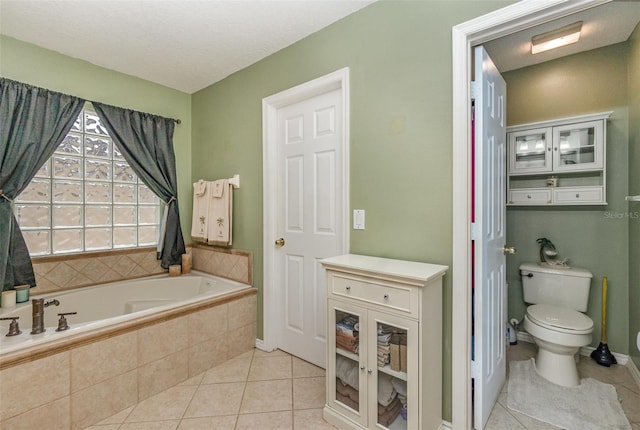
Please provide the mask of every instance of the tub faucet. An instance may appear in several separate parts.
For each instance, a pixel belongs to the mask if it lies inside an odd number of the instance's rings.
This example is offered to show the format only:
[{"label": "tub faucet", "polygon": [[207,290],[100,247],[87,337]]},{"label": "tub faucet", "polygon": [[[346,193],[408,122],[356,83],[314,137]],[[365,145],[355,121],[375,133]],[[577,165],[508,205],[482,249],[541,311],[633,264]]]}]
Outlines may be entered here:
[{"label": "tub faucet", "polygon": [[32,330],[29,334],[37,334],[41,333],[45,331],[44,324],[44,308],[52,305],[59,306],[60,302],[56,299],[50,299],[46,301],[42,298],[40,299],[32,299]]}]

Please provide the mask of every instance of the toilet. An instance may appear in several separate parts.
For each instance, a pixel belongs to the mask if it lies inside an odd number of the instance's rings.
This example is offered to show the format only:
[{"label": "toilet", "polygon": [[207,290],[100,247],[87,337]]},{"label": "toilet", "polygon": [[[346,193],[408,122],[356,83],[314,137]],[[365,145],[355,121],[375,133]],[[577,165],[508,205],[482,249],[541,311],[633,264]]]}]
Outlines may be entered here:
[{"label": "toilet", "polygon": [[585,269],[573,268],[557,268],[530,263],[520,265],[524,299],[528,305],[523,322],[523,327],[533,338],[538,347],[538,352],[535,360],[537,372],[550,382],[563,386],[577,386],[580,382],[576,365],[575,355],[579,348],[590,344],[592,339],[593,321],[583,313],[587,310],[592,273]]}]

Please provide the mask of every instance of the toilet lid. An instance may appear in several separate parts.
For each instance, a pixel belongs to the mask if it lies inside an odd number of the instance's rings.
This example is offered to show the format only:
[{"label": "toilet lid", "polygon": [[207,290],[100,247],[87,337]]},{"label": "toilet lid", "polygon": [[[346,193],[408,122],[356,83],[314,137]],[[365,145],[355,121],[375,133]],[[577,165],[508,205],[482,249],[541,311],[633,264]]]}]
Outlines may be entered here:
[{"label": "toilet lid", "polygon": [[574,310],[556,306],[539,304],[537,305],[532,305],[527,308],[527,314],[532,321],[539,325],[553,330],[557,330],[565,332],[571,332],[577,334],[586,334],[591,332],[593,328],[593,321],[585,315],[579,312]]}]

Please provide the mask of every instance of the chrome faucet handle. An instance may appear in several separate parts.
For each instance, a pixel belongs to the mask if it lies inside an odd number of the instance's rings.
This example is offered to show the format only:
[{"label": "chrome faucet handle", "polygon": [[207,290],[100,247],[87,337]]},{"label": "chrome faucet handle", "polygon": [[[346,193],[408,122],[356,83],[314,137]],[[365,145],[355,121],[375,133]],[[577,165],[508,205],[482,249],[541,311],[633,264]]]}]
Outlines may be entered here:
[{"label": "chrome faucet handle", "polygon": [[59,318],[57,331],[64,331],[70,328],[67,322],[66,317],[68,315],[75,315],[78,313],[76,312],[69,312],[65,313],[58,313]]},{"label": "chrome faucet handle", "polygon": [[5,335],[8,336],[14,336],[18,335],[22,333],[20,329],[19,330],[19,325],[17,321],[19,318],[19,316],[15,317],[6,317],[0,318],[0,320],[11,320],[11,322],[9,326],[9,332]]}]

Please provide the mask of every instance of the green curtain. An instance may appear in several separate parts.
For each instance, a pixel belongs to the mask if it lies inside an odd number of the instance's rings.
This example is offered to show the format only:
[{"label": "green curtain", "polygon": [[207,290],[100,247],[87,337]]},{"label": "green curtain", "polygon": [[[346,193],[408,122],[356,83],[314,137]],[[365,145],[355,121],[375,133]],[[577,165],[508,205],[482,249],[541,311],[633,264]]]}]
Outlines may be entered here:
[{"label": "green curtain", "polygon": [[158,257],[161,261],[161,266],[166,269],[171,265],[180,264],[182,255],[185,251],[184,241],[181,229],[177,198],[177,181],[175,157],[172,138],[175,124],[174,120],[118,107],[92,102],[95,110],[128,163],[144,183],[161,199],[166,203],[165,211],[160,230]]},{"label": "green curtain", "polygon": [[16,285],[28,284],[35,287],[35,277],[28,250],[12,209],[12,202],[29,184],[37,172],[50,157],[72,127],[84,103],[82,99],[17,82],[4,78],[0,78],[0,280],[3,290],[11,289]]}]

